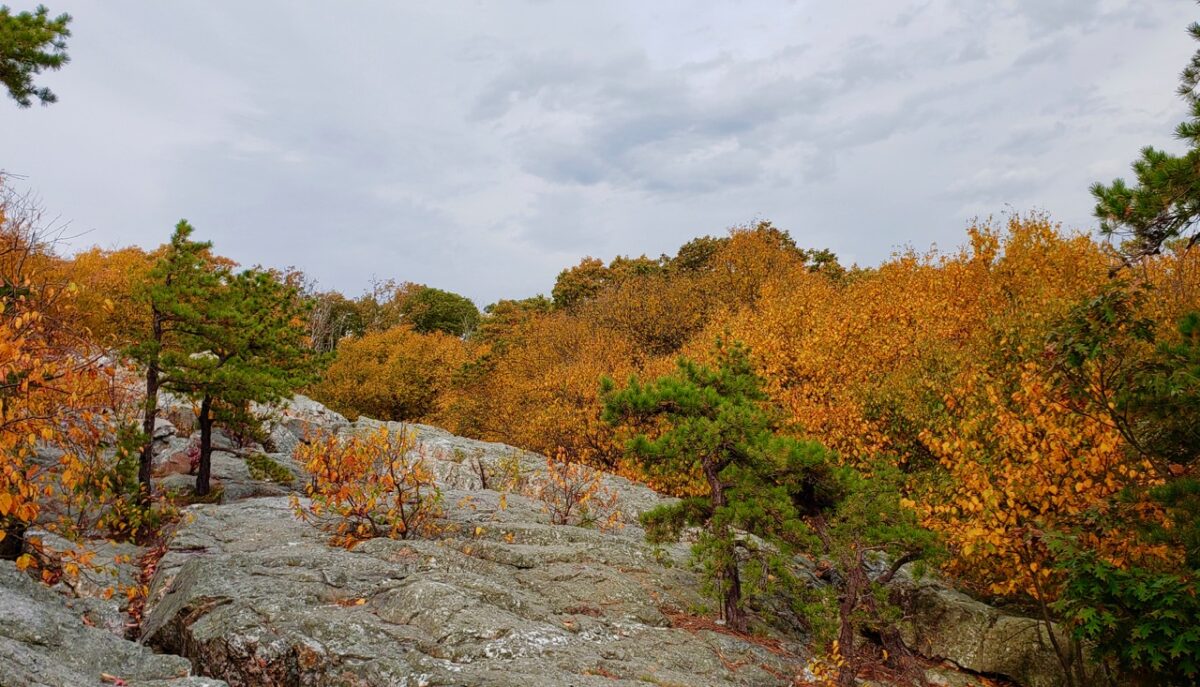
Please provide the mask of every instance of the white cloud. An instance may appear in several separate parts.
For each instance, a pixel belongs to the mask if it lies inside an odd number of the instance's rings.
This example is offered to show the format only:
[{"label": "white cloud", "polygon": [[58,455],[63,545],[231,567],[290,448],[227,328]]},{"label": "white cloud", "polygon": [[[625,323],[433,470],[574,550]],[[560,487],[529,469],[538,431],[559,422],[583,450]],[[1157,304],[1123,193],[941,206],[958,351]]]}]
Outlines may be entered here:
[{"label": "white cloud", "polygon": [[851,261],[877,262],[899,245],[957,244],[969,217],[1039,207],[1072,225],[1091,226],[1088,183],[1122,174],[1142,144],[1173,146],[1169,129],[1185,110],[1173,93],[1175,76],[1195,47],[1184,34],[1193,6],[1140,0],[855,3],[765,2],[399,4],[378,0],[337,7],[291,2],[146,3],[129,0],[62,0],[51,9],[73,13],[72,64],[44,79],[61,97],[52,108],[0,107],[0,168],[24,175],[51,208],[100,245],[161,242],[180,215],[242,263],[299,264],[327,285],[356,293],[372,275],[427,282],[487,301],[548,290],[557,271],[584,256],[669,252],[689,238],[756,217],[769,217],[805,244],[830,247]]}]

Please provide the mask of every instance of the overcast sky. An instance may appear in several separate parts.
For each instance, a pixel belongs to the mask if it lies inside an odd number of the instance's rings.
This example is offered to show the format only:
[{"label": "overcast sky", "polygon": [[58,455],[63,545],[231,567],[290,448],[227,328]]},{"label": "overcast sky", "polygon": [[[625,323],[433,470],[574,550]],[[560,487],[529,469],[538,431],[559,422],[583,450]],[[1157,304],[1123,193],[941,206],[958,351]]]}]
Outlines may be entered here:
[{"label": "overcast sky", "polygon": [[[59,94],[59,103],[20,111],[12,101],[0,102],[0,166],[83,236],[73,247],[161,244],[182,216],[223,253],[247,265],[299,266],[325,286],[357,295],[373,277],[417,281],[466,294],[481,304],[548,291],[558,271],[585,256],[673,252],[685,240],[762,217],[791,232],[801,245],[832,248],[846,263],[877,264],[899,246],[958,246],[969,218],[1040,208],[1069,226],[1091,229],[1089,183],[1123,175],[1143,144],[1178,148],[1169,134],[1185,109],[1174,93],[1177,74],[1195,49],[1184,30],[1200,8],[1187,0],[1091,0],[780,2],[200,2],[44,0],[52,11],[73,14],[69,66],[39,80]],[[7,0],[18,11],[35,3]]]}]

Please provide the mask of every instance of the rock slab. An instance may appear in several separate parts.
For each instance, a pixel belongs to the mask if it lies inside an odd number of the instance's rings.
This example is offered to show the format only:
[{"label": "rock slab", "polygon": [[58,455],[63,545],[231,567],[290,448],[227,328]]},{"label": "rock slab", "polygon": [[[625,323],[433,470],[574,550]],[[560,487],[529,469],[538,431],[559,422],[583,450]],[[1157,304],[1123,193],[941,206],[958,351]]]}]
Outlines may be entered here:
[{"label": "rock slab", "polygon": [[[700,577],[686,566],[686,546],[658,549],[644,543],[644,533],[632,522],[616,532],[551,524],[539,502],[482,488],[468,459],[491,465],[514,456],[510,447],[467,440],[429,427],[413,427],[430,453],[443,490],[444,535],[428,540],[373,539],[348,550],[328,545],[329,533],[293,517],[287,496],[191,507],[158,567],[143,629],[146,643],[180,656],[232,686],[331,686],[630,687],[651,684],[720,687],[784,687],[802,672],[806,656],[798,642],[752,639],[731,635],[701,616]],[[646,487],[606,476],[629,517],[662,500]],[[519,451],[521,465],[544,468],[546,459]],[[355,423],[343,431],[369,430],[374,423]]]},{"label": "rock slab", "polygon": [[122,680],[131,687],[221,687],[225,682],[194,676],[191,664],[181,657],[160,655],[139,644],[125,640],[104,630],[86,625],[78,613],[67,606],[67,600],[16,569],[12,562],[0,560],[0,687],[87,687],[103,685],[102,676],[106,674]]}]

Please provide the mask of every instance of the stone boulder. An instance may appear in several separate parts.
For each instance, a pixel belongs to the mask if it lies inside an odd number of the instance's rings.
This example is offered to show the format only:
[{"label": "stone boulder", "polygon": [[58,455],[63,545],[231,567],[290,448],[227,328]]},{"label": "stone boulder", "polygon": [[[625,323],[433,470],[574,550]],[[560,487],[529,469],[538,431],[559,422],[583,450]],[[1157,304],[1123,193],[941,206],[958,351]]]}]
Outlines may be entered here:
[{"label": "stone boulder", "polygon": [[[1033,618],[1009,613],[983,603],[933,580],[911,583],[901,590],[909,621],[902,627],[902,638],[909,647],[926,657],[946,660],[964,669],[982,674],[1006,677],[1025,687],[1058,687],[1064,683],[1062,670],[1044,624]],[[1058,638],[1064,647],[1071,641],[1059,630]]]},{"label": "stone boulder", "polygon": [[692,614],[702,606],[697,575],[685,566],[686,546],[658,550],[645,544],[636,525],[614,533],[550,524],[538,504],[513,493],[502,509],[497,491],[446,489],[444,535],[434,540],[369,540],[350,550],[328,546],[328,533],[293,517],[286,498],[253,499],[231,504],[195,506],[171,540],[153,585],[143,637],[154,647],[186,656],[207,673],[235,685],[472,685],[502,687],[700,685],[716,687],[788,685],[803,670],[804,654],[800,644],[781,639],[755,641],[723,632],[714,622]]},{"label": "stone boulder", "polygon": [[156,654],[145,647],[84,623],[80,616],[67,607],[67,600],[18,570],[8,561],[0,561],[0,687],[87,687],[113,683],[106,675],[123,680],[132,687],[218,687],[226,683],[193,675],[191,663],[181,657]]},{"label": "stone boulder", "polygon": [[[257,412],[264,413],[272,417],[272,427],[284,427],[296,440],[302,440],[310,434],[318,431],[333,432],[350,425],[349,421],[342,415],[303,395],[298,395],[276,407],[256,407]],[[277,446],[277,451],[286,451],[285,447]]]}]

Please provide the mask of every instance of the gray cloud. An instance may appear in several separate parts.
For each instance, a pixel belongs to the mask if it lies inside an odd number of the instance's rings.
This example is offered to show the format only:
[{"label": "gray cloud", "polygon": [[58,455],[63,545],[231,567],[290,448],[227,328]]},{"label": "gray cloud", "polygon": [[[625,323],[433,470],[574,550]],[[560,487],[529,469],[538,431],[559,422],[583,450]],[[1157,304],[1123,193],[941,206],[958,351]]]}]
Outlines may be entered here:
[{"label": "gray cloud", "polygon": [[372,276],[422,281],[465,293],[482,303],[548,290],[557,271],[583,256],[671,252],[686,239],[762,216],[791,231],[802,244],[831,247],[849,261],[876,262],[902,244],[956,246],[969,217],[1041,207],[1072,226],[1091,227],[1088,183],[1122,174],[1142,144],[1173,146],[1169,129],[1184,113],[1173,93],[1175,76],[1194,48],[1183,31],[1194,9],[1186,2],[1037,0],[873,2],[852,7],[804,2],[652,3],[401,4],[372,0],[331,12],[316,3],[149,3],[130,0],[62,0],[51,9],[76,15],[69,67],[44,79],[62,98],[54,107],[24,111],[0,105],[0,168],[22,174],[53,211],[89,233],[74,245],[158,244],[184,215],[223,252],[246,264],[300,265],[326,285],[357,293]]}]

